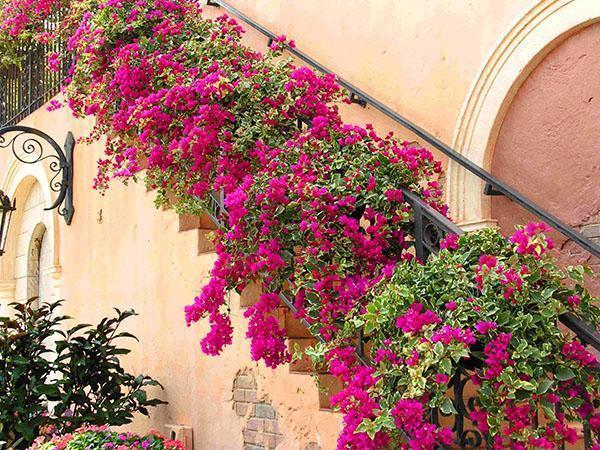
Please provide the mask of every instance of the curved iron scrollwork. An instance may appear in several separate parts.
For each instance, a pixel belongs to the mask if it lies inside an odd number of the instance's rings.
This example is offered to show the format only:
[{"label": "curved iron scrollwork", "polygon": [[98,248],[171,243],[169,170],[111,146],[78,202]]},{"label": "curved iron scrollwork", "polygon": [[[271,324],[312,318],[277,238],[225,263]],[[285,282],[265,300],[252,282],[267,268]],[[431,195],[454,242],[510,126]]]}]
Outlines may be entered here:
[{"label": "curved iron scrollwork", "polygon": [[[18,161],[25,164],[33,164],[47,160],[49,169],[53,174],[50,180],[50,189],[58,194],[53,204],[44,210],[56,209],[59,215],[63,216],[68,226],[71,222],[74,213],[73,198],[73,153],[75,142],[72,132],[68,132],[63,148],[58,145],[55,140],[45,133],[35,128],[17,125],[0,128],[0,150],[6,149],[10,150]],[[53,150],[48,153],[44,151],[49,147]]]}]

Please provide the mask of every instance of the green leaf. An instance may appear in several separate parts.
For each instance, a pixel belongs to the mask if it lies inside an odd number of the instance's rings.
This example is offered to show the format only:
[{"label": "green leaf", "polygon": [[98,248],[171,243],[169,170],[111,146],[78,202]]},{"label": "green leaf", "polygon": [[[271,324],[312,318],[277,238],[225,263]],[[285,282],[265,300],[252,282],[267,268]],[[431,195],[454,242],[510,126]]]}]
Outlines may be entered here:
[{"label": "green leaf", "polygon": [[536,392],[538,395],[545,394],[553,383],[553,381],[549,379],[544,379],[546,380],[541,381],[538,386]]},{"label": "green leaf", "polygon": [[445,414],[458,414],[451,399],[447,397],[446,397],[440,407],[440,410]]},{"label": "green leaf", "polygon": [[571,379],[575,377],[575,374],[572,369],[571,369],[567,367],[562,367],[564,368],[561,368],[554,374],[555,378],[561,381],[565,381]]}]

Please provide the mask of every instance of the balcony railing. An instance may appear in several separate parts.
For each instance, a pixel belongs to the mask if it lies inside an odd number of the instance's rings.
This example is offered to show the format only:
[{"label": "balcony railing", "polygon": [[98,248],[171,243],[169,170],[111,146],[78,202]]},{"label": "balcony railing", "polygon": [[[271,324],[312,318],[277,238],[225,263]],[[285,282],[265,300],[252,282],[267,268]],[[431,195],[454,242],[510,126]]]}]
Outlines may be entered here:
[{"label": "balcony railing", "polygon": [[[19,49],[18,53],[20,62],[7,67],[0,67],[0,127],[15,125],[42,106],[59,92],[69,70],[69,62],[65,55],[65,43],[60,39],[55,39],[48,43]],[[57,70],[50,70],[48,63],[48,56],[55,52],[62,56]],[[55,30],[60,20],[60,14],[56,14],[56,20],[47,20],[46,25],[47,31]]]}]

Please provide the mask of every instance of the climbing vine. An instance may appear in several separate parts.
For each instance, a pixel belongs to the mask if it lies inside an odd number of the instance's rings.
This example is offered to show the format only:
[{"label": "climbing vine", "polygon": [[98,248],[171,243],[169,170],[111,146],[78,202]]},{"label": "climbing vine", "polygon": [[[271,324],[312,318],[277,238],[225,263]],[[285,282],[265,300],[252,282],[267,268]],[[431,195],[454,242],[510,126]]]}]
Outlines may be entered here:
[{"label": "climbing vine", "polygon": [[[450,429],[427,421],[428,407],[449,408],[445,395],[449,380],[467,358],[481,361],[473,376],[480,385],[479,404],[472,417],[481,430],[491,432],[497,447],[508,437],[523,446],[544,446],[573,436],[566,420],[589,420],[598,433],[598,384],[594,381],[595,359],[573,338],[558,352],[557,315],[569,310],[597,323],[599,313],[581,286],[566,287],[546,250],[550,244],[539,225],[516,232],[512,245],[489,232],[446,242],[447,250],[424,264],[413,257],[411,236],[413,214],[400,188],[409,189],[443,214],[447,214],[436,179],[442,168],[427,149],[376,132],[373,127],[345,124],[337,107],[348,98],[333,76],[295,65],[283,55],[285,36],[274,40],[265,55],[241,44],[242,28],[231,18],[204,19],[196,2],[163,0],[74,0],[68,5],[52,0],[6,0],[0,12],[0,45],[8,46],[11,38],[23,43],[48,39],[43,18],[63,8],[67,14],[58,30],[73,61],[63,98],[76,117],[95,117],[95,126],[87,141],[107,137],[104,155],[100,161],[94,187],[103,192],[113,179],[132,180],[145,167],[145,182],[158,191],[157,204],[170,203],[179,213],[200,214],[209,207],[211,193],[224,193],[228,226],[216,232],[216,260],[208,283],[185,311],[187,325],[207,319],[211,328],[200,344],[205,354],[218,355],[232,340],[233,331],[226,298],[231,291],[241,292],[249,283],[260,283],[264,294],[246,312],[252,357],[274,367],[290,361],[284,333],[274,315],[282,291],[293,298],[298,314],[328,343],[311,351],[314,358],[344,382],[345,389],[334,399],[345,415],[339,448],[378,448],[400,440],[412,448],[432,448],[455,439]],[[359,365],[350,343],[360,326],[372,336],[374,366]],[[548,429],[527,422],[534,404],[554,401],[564,408],[559,415],[546,414]],[[529,347],[520,342],[535,324],[540,337]],[[569,403],[569,395],[582,397],[581,404]],[[60,55],[47,57],[55,67]],[[54,99],[50,108],[60,108],[60,101]],[[489,390],[504,389],[496,398]],[[511,314],[522,319],[510,324]]]}]

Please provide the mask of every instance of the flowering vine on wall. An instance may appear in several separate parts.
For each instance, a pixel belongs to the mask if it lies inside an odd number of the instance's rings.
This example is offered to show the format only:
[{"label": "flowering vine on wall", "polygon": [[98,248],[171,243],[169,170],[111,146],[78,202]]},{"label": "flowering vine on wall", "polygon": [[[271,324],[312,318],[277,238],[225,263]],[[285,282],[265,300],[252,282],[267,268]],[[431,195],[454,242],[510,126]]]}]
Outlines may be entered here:
[{"label": "flowering vine on wall", "polygon": [[[292,295],[299,314],[327,343],[309,351],[317,364],[325,364],[346,386],[334,400],[345,415],[339,448],[379,448],[396,441],[412,448],[431,448],[454,440],[451,429],[428,422],[427,409],[437,407],[448,413],[453,408],[447,397],[448,381],[469,361],[474,382],[479,385],[478,404],[470,417],[501,448],[504,439],[513,439],[515,446],[546,447],[575,436],[569,420],[589,420],[596,436],[599,432],[597,361],[574,337],[565,337],[557,326],[557,315],[569,310],[596,324],[600,315],[592,299],[581,286],[583,268],[570,268],[573,285],[562,285],[563,276],[546,252],[551,244],[541,224],[518,230],[509,243],[490,230],[459,238],[449,237],[441,254],[422,264],[411,253],[412,212],[399,187],[412,190],[444,215],[447,211],[436,178],[442,167],[427,150],[375,132],[374,128],[344,124],[337,107],[347,97],[332,75],[321,75],[281,57],[286,38],[275,39],[265,56],[241,44],[242,28],[226,15],[215,20],[204,19],[197,4],[190,1],[151,0],[6,0],[0,13],[0,48],[16,56],[15,45],[52,38],[44,29],[43,19],[60,8],[68,10],[59,30],[74,61],[64,91],[64,100],[77,117],[94,116],[96,125],[88,140],[108,136],[104,157],[99,161],[95,187],[103,191],[113,179],[131,180],[145,163],[145,183],[158,190],[158,204],[169,202],[181,213],[200,214],[207,206],[210,192],[224,191],[229,227],[216,231],[216,259],[209,282],[185,312],[188,325],[206,318],[211,328],[200,344],[205,353],[216,356],[231,342],[233,333],[226,296],[254,282],[262,283],[263,295],[246,313],[252,357],[273,368],[290,361],[284,333],[274,315],[282,291]],[[373,366],[358,365],[351,342],[360,326],[371,337]],[[540,409],[543,420],[533,423],[533,410]],[[52,66],[57,66],[58,55],[48,55]],[[558,414],[549,406],[559,404]]]}]

